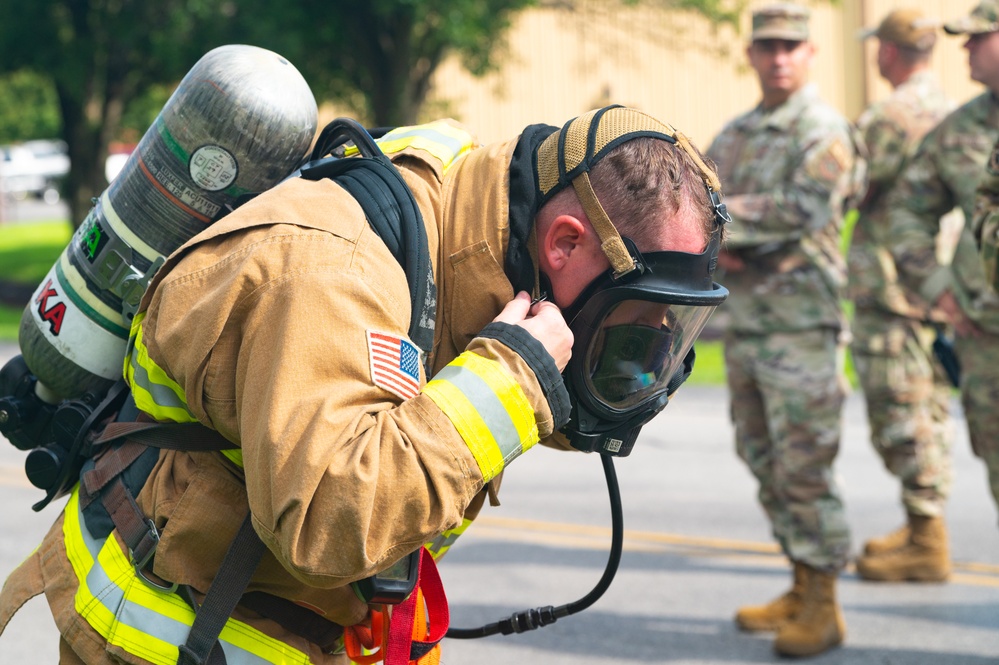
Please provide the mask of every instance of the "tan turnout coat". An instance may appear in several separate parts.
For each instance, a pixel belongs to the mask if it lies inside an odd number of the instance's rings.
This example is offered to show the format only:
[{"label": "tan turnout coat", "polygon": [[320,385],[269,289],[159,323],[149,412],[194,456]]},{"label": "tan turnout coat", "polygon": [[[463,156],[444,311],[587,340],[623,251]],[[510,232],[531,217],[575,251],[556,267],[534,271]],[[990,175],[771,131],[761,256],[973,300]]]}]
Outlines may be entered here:
[{"label": "tan turnout coat", "polygon": [[[219,454],[164,451],[140,495],[139,504],[163,532],[152,570],[164,579],[206,590],[249,506],[255,528],[269,549],[250,587],[297,601],[346,626],[363,620],[367,610],[346,584],[374,573],[478,512],[487,493],[478,465],[452,423],[426,394],[405,401],[373,383],[366,340],[367,329],[407,336],[411,309],[405,273],[366,221],[356,201],[334,182],[291,179],[253,200],[187,243],[157,275],[145,297],[144,339],[152,358],[183,387],[188,406],[198,419],[241,445],[243,469]],[[423,151],[406,151],[394,156],[423,213],[438,290],[433,374],[466,350],[497,360],[522,389],[532,405],[541,439],[552,434],[552,414],[534,374],[521,357],[496,340],[475,337],[515,294],[502,266],[508,242],[508,170],[516,141],[474,149],[444,173],[440,163]],[[60,518],[39,549],[9,579],[0,610],[3,624],[24,596],[45,590],[61,634],[88,663],[112,662],[103,640],[72,608],[76,579],[66,560]],[[238,609],[237,617],[309,654],[315,663],[342,662],[270,622]],[[112,647],[126,662],[146,662]]]}]

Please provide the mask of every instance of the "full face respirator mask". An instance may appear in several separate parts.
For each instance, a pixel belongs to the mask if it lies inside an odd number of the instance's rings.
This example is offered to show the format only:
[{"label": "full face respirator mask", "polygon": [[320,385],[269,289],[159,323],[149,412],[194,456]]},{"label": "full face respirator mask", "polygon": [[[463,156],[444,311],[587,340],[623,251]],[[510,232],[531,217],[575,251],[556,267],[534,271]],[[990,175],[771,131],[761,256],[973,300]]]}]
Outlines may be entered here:
[{"label": "full face respirator mask", "polygon": [[[612,267],[589,284],[563,314],[574,335],[573,355],[562,374],[572,405],[569,423],[560,431],[575,449],[612,456],[628,456],[643,425],[660,412],[694,367],[694,343],[715,308],[725,300],[729,291],[712,280],[724,224],[731,220],[720,197],[720,182],[686,138],[672,127],[632,108],[606,107],[574,119],[539,144],[536,161],[541,205],[566,186],[572,185]],[[698,254],[675,251],[641,253],[630,239],[621,236],[596,197],[588,173],[603,156],[625,141],[647,136],[669,142],[684,151],[699,168],[712,206],[714,226],[704,250]],[[546,286],[544,275],[539,275],[543,292]]]}]

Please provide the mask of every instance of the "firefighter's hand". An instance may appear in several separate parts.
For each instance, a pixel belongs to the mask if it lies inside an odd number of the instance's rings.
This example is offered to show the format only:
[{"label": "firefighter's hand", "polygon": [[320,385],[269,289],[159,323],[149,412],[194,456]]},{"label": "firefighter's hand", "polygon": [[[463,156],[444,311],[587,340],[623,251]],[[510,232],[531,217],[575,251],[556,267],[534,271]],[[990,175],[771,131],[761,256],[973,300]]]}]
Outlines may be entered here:
[{"label": "firefighter's hand", "polygon": [[529,293],[521,291],[513,300],[508,303],[494,321],[501,322],[522,327],[543,345],[554,360],[560,372],[564,369],[571,356],[573,336],[559,309],[554,303],[542,301],[533,305]]}]

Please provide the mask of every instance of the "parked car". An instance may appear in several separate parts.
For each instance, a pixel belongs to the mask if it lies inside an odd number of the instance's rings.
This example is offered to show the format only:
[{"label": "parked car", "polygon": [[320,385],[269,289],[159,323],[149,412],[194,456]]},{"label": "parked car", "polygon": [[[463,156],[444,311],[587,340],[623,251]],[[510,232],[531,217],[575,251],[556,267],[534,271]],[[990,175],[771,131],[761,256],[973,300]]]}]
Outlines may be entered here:
[{"label": "parked car", "polygon": [[53,204],[59,200],[61,181],[69,171],[70,163],[65,142],[57,140],[33,140],[22,143],[0,146],[0,193],[16,199],[23,199],[31,195]]}]

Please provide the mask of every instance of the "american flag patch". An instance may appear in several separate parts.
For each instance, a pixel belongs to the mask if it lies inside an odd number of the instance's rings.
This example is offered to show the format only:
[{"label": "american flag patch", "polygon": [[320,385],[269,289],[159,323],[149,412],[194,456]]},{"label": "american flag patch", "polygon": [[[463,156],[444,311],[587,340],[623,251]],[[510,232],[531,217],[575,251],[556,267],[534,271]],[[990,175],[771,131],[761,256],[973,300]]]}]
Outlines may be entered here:
[{"label": "american flag patch", "polygon": [[420,356],[418,348],[411,342],[396,335],[368,330],[367,335],[371,373],[374,384],[404,399],[414,398],[420,391],[420,377],[419,372]]}]

